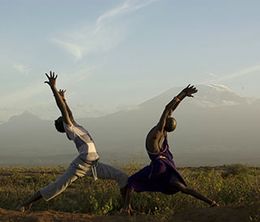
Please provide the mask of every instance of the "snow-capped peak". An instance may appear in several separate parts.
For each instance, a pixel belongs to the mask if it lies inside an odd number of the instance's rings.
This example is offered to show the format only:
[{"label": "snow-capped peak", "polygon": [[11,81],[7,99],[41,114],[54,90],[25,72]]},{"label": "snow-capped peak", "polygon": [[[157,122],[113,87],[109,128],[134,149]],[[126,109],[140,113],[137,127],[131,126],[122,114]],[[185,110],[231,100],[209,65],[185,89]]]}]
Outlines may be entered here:
[{"label": "snow-capped peak", "polygon": [[228,86],[221,84],[211,84],[207,85],[207,86],[212,88],[218,91],[222,91],[220,92],[226,91],[233,92],[235,92],[228,87]]}]

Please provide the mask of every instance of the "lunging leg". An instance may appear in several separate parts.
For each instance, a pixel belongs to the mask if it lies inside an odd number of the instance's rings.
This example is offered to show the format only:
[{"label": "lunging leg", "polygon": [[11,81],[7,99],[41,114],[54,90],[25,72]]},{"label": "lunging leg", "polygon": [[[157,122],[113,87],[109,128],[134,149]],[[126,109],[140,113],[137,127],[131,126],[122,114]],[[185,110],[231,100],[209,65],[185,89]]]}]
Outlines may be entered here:
[{"label": "lunging leg", "polygon": [[218,206],[218,204],[214,201],[206,197],[195,190],[186,186],[180,182],[179,181],[176,181],[172,182],[172,185],[178,189],[180,191],[185,194],[191,195],[192,196],[207,203],[211,206],[213,207],[214,206]]}]

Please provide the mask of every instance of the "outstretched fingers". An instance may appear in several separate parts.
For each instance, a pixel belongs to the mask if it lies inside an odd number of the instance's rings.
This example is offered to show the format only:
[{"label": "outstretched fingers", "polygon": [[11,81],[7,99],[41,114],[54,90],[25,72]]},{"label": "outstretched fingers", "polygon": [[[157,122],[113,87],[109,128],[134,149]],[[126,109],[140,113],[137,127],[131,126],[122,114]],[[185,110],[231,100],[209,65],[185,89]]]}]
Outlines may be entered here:
[{"label": "outstretched fingers", "polygon": [[57,77],[57,75],[55,75],[55,72],[50,71],[50,78],[54,79],[55,81]]},{"label": "outstretched fingers", "polygon": [[52,79],[56,80],[58,76],[57,73],[55,76],[55,72],[50,71],[50,72],[49,76],[46,72],[45,74],[46,76],[49,80]]},{"label": "outstretched fingers", "polygon": [[194,85],[189,84],[183,91],[184,92],[186,96],[190,97],[194,97],[193,96],[192,94],[197,93],[195,92],[199,92],[198,91]]},{"label": "outstretched fingers", "polygon": [[192,85],[191,88],[194,93],[196,93],[198,91],[194,85]]},{"label": "outstretched fingers", "polygon": [[59,89],[58,93],[59,93],[60,96],[64,99],[65,98],[65,94],[66,90],[64,89],[65,90]]},{"label": "outstretched fingers", "polygon": [[54,86],[57,78],[58,76],[59,75],[55,74],[55,72],[50,71],[50,73],[49,74],[45,73],[45,74],[48,79],[48,81],[43,82],[46,83],[50,85],[50,86]]}]

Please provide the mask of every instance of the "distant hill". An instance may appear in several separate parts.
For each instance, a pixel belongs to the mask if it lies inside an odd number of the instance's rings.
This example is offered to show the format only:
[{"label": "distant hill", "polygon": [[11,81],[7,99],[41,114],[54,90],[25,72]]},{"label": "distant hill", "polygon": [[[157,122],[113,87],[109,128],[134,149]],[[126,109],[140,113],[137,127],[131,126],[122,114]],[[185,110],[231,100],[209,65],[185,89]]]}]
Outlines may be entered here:
[{"label": "distant hill", "polygon": [[[181,166],[215,165],[232,163],[255,164],[260,164],[260,151],[258,147],[260,143],[260,120],[258,116],[260,112],[260,99],[242,97],[226,87],[221,85],[197,85],[199,91],[194,98],[186,98],[174,112],[174,116],[177,120],[177,128],[175,132],[169,135],[171,148],[176,159],[177,164]],[[78,119],[78,122],[87,128],[95,139],[97,147],[103,161],[125,163],[129,161],[140,162],[147,162],[148,158],[145,152],[144,143],[146,134],[158,121],[165,106],[183,88],[172,88],[130,110],[123,110],[103,117]],[[0,125],[0,164],[26,163],[41,164],[69,163],[76,154],[75,146],[61,134],[57,133],[53,125],[53,121],[42,120],[33,114],[26,112],[18,116],[12,117],[9,121]],[[73,110],[76,117],[77,110]]]}]

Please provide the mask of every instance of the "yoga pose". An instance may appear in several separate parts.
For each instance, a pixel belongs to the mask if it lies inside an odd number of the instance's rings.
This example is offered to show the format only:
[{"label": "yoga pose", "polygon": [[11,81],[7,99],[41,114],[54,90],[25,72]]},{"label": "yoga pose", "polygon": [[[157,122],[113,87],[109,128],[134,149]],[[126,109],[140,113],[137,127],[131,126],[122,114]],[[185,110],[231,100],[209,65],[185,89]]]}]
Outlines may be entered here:
[{"label": "yoga pose", "polygon": [[78,124],[77,124],[67,103],[65,97],[65,90],[57,90],[56,86],[56,82],[57,76],[54,72],[50,72],[50,75],[46,74],[48,81],[45,81],[50,87],[52,91],[57,105],[62,115],[55,121],[55,126],[58,132],[62,133],[66,133],[66,135],[69,140],[73,140],[79,153],[79,154],[72,162],[64,174],[57,178],[55,182],[51,183],[45,187],[41,189],[35,193],[19,207],[19,211],[24,211],[30,209],[32,205],[32,203],[42,198],[47,201],[48,201],[55,197],[64,191],[69,185],[75,181],[80,177],[86,176],[93,176],[95,180],[98,178],[115,180],[119,185],[121,194],[124,200],[126,192],[126,188],[128,177],[125,173],[106,164],[99,162],[99,156],[96,150],[96,147],[94,142],[88,131]]},{"label": "yoga pose", "polygon": [[126,201],[124,205],[124,210],[130,215],[132,210],[130,205],[131,193],[132,191],[141,192],[147,191],[150,192],[161,192],[165,194],[174,194],[180,191],[183,193],[190,195],[207,203],[211,206],[217,206],[218,204],[214,201],[209,199],[193,189],[187,186],[184,180],[180,174],[177,170],[174,162],[172,153],[170,152],[168,143],[167,138],[167,133],[173,131],[176,127],[176,120],[171,116],[172,112],[176,109],[179,104],[186,96],[193,97],[193,94],[197,92],[197,89],[193,86],[189,85],[179,93],[178,96],[174,97],[166,106],[157,125],[152,128],[148,134],[146,138],[146,148],[148,155],[151,160],[150,164],[131,176],[128,180],[128,186],[127,190]]}]

